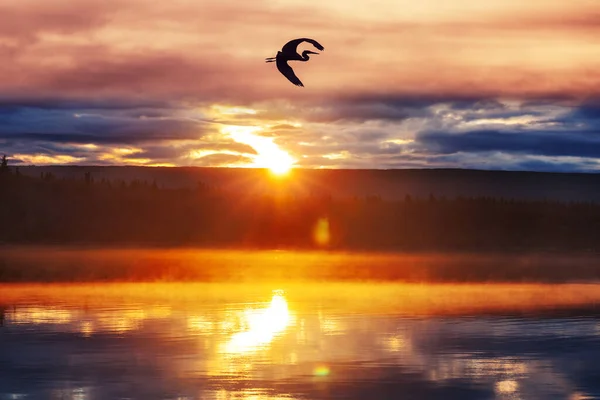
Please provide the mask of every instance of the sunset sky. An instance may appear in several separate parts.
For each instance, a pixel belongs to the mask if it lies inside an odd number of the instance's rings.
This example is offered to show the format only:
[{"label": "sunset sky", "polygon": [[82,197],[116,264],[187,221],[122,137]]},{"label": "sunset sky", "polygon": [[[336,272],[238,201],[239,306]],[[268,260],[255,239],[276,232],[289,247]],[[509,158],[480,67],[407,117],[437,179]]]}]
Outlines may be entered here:
[{"label": "sunset sky", "polygon": [[[267,166],[275,158],[288,160],[298,167],[355,168],[417,168],[446,167],[554,171],[600,171],[600,0],[420,0],[324,1],[274,0],[234,1],[178,0],[160,1],[138,0],[0,0],[0,153],[7,153],[13,165],[43,164],[221,166]],[[273,56],[289,39],[308,36],[321,42],[326,50],[306,63],[291,63],[305,88],[293,86],[264,58]],[[299,49],[314,49],[308,43]]]}]

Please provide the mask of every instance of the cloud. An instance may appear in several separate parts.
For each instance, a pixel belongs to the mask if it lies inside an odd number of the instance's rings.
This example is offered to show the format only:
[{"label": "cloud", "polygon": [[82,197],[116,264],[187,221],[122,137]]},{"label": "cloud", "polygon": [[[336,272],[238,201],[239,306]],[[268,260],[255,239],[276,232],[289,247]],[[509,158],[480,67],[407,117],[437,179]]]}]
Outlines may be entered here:
[{"label": "cloud", "polygon": [[11,107],[0,107],[0,138],[11,140],[89,143],[137,143],[147,141],[198,139],[211,132],[215,131],[216,127],[200,118],[196,120],[180,114],[178,110],[166,109],[129,108],[117,109],[66,108],[60,105],[54,109],[47,105],[43,108],[24,107],[15,105]]},{"label": "cloud", "polygon": [[231,166],[249,164],[253,162],[253,159],[249,157],[241,155],[223,154],[211,154],[194,160],[193,165],[196,166]]},{"label": "cloud", "polygon": [[[583,118],[579,108],[587,110],[588,105],[573,106],[550,103],[529,104],[524,102],[490,100],[484,98],[471,101],[455,101],[443,98],[441,103],[420,103],[425,110],[418,116],[405,120],[392,121],[378,120],[365,120],[358,124],[325,124],[307,125],[296,132],[292,138],[281,137],[277,140],[295,153],[304,155],[299,164],[307,166],[329,166],[355,168],[450,167],[498,169],[582,170],[589,171],[598,169],[600,132],[594,124],[593,113],[586,112],[590,118]],[[397,99],[402,105],[410,100]]]},{"label": "cloud", "polygon": [[169,104],[165,101],[144,99],[137,99],[133,100],[124,98],[97,98],[82,96],[81,98],[71,97],[68,98],[39,96],[9,96],[0,94],[0,113],[7,112],[14,112],[26,109],[55,110],[110,110],[125,111],[133,109],[165,109],[169,108]]},{"label": "cloud", "polygon": [[[589,101],[573,107],[572,103],[507,101],[493,98],[398,96],[341,98],[328,104],[316,103],[312,108],[285,102],[277,102],[257,110],[232,108],[232,114],[224,108],[219,115],[210,107],[185,108],[145,104],[120,108],[105,107],[103,103],[85,105],[86,109],[79,109],[80,104],[59,102],[55,109],[48,103],[41,103],[37,108],[30,102],[17,107],[0,107],[0,150],[12,154],[33,154],[49,156],[70,155],[83,164],[132,163],[141,164],[170,163],[177,165],[206,165],[224,160],[240,163],[250,160],[257,152],[247,145],[236,143],[220,130],[222,126],[264,126],[258,134],[273,138],[279,147],[291,153],[298,161],[298,166],[313,167],[377,168],[420,167],[518,168],[551,170],[553,164],[564,168],[594,170],[594,164],[585,165],[584,158],[598,157],[597,146],[600,136],[596,127],[595,102]],[[576,157],[575,162],[558,159],[531,160],[529,156],[544,157]],[[512,155],[491,160],[489,155],[499,153]],[[135,153],[121,154],[117,149],[136,149]],[[380,107],[391,110],[392,115],[380,113]],[[405,113],[396,119],[396,112]],[[37,126],[40,132],[29,131]]]},{"label": "cloud", "polygon": [[[9,62],[0,63],[0,151],[42,157],[71,156],[83,163],[170,162],[174,164],[240,162],[252,157],[254,149],[235,143],[222,132],[224,126],[254,127],[307,166],[364,167],[444,166],[593,169],[600,123],[600,69],[598,37],[600,33],[600,5],[587,1],[533,0],[526,3],[516,0],[490,0],[484,3],[456,0],[451,6],[430,2],[412,3],[387,1],[350,7],[336,0],[315,6],[299,1],[205,2],[186,0],[159,3],[146,0],[12,1],[0,0],[0,58]],[[290,38],[312,36],[324,44],[326,52],[307,63],[292,64],[307,87],[294,87],[263,57],[272,56]],[[135,153],[121,155],[117,149],[136,149]],[[190,158],[192,152],[209,156]],[[239,111],[223,112],[228,107]]]},{"label": "cloud", "polygon": [[569,123],[567,122],[575,123],[592,124],[595,126],[600,127],[600,99],[593,99],[586,101],[574,108],[572,112],[568,114],[561,119],[557,119],[557,122],[564,123]]},{"label": "cloud", "polygon": [[510,153],[515,153],[554,156],[567,156],[600,158],[600,132],[587,132],[583,133],[565,132],[537,132],[483,131],[472,131],[467,133],[456,134],[440,132],[425,132],[418,135],[418,142],[427,152],[439,154],[449,154],[461,152],[485,152],[498,151]]},{"label": "cloud", "polygon": [[[598,8],[579,0],[569,6],[545,3],[525,4],[496,2],[485,9],[475,7],[468,1],[457,1],[451,10],[427,4],[416,6],[384,2],[385,8],[373,7],[363,13],[322,5],[314,7],[295,1],[278,4],[262,1],[241,4],[237,2],[208,3],[183,0],[165,4],[142,0],[80,1],[76,2],[31,0],[27,2],[0,4],[0,57],[12,60],[0,66],[0,86],[5,94],[13,95],[106,98],[110,97],[199,102],[236,101],[247,105],[254,102],[280,99],[317,101],[324,96],[347,95],[434,95],[438,93],[543,96],[559,93],[574,97],[597,92],[600,87],[596,44],[590,38],[597,37]],[[308,63],[295,63],[295,67],[307,86],[306,90],[297,90],[278,73],[273,65],[266,65],[261,59],[274,53],[290,38],[307,35],[317,37],[326,47],[325,54]],[[396,119],[398,113],[380,105],[377,111]]]},{"label": "cloud", "polygon": [[44,33],[73,34],[80,34],[106,25],[117,11],[127,6],[127,2],[111,0],[104,1],[96,0],[85,0],[75,4],[64,0],[55,0],[50,2],[35,0],[26,2],[20,2],[4,1],[0,2],[0,38],[4,37],[9,39],[30,41],[34,40],[40,35]]},{"label": "cloud", "polygon": [[596,162],[588,160],[577,160],[569,162],[554,159],[530,159],[528,160],[520,160],[516,162],[514,168],[512,169],[545,172],[598,172],[600,165]]}]

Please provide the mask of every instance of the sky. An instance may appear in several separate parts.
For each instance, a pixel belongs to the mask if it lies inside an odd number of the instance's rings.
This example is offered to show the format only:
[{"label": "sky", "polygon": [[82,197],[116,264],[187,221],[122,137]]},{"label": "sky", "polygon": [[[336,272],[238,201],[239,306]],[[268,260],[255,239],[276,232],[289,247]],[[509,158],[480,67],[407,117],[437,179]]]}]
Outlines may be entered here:
[{"label": "sky", "polygon": [[[0,153],[6,153],[12,165],[106,165],[270,167],[286,163],[308,168],[465,168],[552,171],[600,171],[600,0],[394,0],[303,2],[296,0],[171,0],[164,2],[145,0],[0,0]],[[315,38],[326,49],[305,63],[290,63],[306,87],[295,87],[278,72],[274,63],[264,63],[289,40],[299,37]],[[304,42],[298,50],[315,48]]]}]

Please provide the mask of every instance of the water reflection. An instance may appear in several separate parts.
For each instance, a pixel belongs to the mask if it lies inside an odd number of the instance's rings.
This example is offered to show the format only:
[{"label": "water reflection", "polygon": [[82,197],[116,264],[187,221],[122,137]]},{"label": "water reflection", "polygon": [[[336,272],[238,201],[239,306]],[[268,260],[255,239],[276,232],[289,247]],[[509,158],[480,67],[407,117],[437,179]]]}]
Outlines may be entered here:
[{"label": "water reflection", "polygon": [[[193,294],[184,302],[170,301],[166,298],[118,296],[91,304],[68,296],[39,297],[33,302],[28,295],[11,297],[12,304],[1,305],[3,326],[0,330],[0,399],[93,399],[116,398],[157,399],[377,399],[417,398],[422,399],[591,399],[600,397],[600,322],[594,311],[579,309],[572,312],[548,313],[547,307],[540,313],[448,313],[428,314],[403,312],[357,312],[357,292],[321,291],[318,297],[308,297],[273,287],[268,290],[261,288],[245,301],[237,294],[217,290]],[[411,289],[397,285],[398,295]]]},{"label": "water reflection", "polygon": [[293,321],[289,311],[287,303],[282,290],[277,290],[274,295],[268,307],[264,309],[257,309],[249,308],[245,309],[242,316],[243,320],[241,327],[243,331],[235,333],[222,349],[223,353],[235,353],[235,354],[259,351],[267,345],[271,343],[275,337],[283,332]]}]

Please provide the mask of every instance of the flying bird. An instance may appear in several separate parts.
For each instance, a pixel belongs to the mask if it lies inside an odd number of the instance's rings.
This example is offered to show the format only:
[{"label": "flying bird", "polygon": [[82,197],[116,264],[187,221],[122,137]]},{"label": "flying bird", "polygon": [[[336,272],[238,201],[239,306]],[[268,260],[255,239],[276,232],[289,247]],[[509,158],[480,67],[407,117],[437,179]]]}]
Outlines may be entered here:
[{"label": "flying bird", "polygon": [[295,74],[292,68],[288,65],[288,61],[301,61],[305,62],[309,60],[309,54],[320,54],[315,51],[305,50],[300,55],[297,51],[298,45],[303,42],[310,42],[316,49],[323,51],[324,47],[314,39],[306,38],[298,38],[290,41],[283,46],[281,51],[278,51],[276,57],[270,57],[265,59],[266,62],[275,62],[278,69],[287,79],[295,85],[302,87],[304,86],[300,80]]}]

